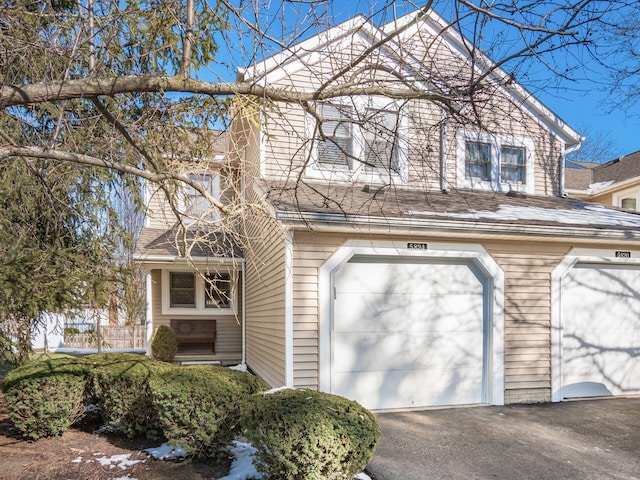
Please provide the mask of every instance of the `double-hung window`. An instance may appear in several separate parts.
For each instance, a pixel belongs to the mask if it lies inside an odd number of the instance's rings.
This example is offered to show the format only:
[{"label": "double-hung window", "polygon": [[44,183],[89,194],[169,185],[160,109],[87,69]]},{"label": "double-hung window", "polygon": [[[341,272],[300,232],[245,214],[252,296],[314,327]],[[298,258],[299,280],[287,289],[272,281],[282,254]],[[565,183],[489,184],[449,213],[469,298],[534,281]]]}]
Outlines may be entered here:
[{"label": "double-hung window", "polygon": [[[197,190],[191,186],[187,186],[184,195],[184,209],[187,217],[193,220],[214,220],[218,218],[219,213],[205,197]],[[216,173],[199,173],[197,174],[190,174],[188,178],[200,186],[213,198],[217,200],[220,198],[220,176]]]},{"label": "double-hung window", "polygon": [[231,271],[225,270],[220,271],[199,273],[192,270],[166,270],[162,269],[162,311],[164,316],[173,314],[182,315],[231,315],[235,313],[235,297],[237,293],[235,286],[238,277]]},{"label": "double-hung window", "polygon": [[491,180],[491,144],[471,141],[466,141],[465,146],[465,177],[471,179],[488,182]]},{"label": "double-hung window", "polygon": [[208,273],[204,275],[204,287],[205,293],[204,304],[205,308],[229,308],[231,299],[231,276],[227,273]]},{"label": "double-hung window", "polygon": [[534,194],[534,146],[532,140],[500,135],[493,135],[464,131],[458,132],[457,139],[457,183],[459,188],[467,188],[497,191],[518,191]]},{"label": "double-hung window", "polygon": [[320,131],[320,135],[317,148],[318,163],[324,166],[349,168],[353,163],[353,124],[350,119],[352,115],[352,109],[347,106],[337,106],[326,104],[322,104],[319,109],[320,117],[322,120],[319,127]]},{"label": "double-hung window", "polygon": [[309,117],[309,127],[312,149],[310,153],[313,160],[306,174],[314,177],[379,182],[387,182],[391,177],[406,181],[407,158],[406,120],[398,103],[394,100],[382,98],[355,97],[318,104],[315,117]]},{"label": "double-hung window", "polygon": [[170,272],[170,308],[196,308],[196,279],[194,274],[189,272]]},{"label": "double-hung window", "polygon": [[522,147],[506,146],[501,146],[500,165],[501,170],[500,174],[501,182],[512,184],[526,184],[526,149]]}]

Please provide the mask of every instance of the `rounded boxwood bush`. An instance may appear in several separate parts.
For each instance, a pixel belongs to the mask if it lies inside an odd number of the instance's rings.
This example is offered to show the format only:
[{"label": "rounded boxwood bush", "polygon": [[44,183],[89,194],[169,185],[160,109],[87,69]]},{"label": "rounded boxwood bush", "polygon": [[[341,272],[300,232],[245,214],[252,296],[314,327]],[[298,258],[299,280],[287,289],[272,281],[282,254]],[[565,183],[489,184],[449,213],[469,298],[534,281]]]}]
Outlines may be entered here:
[{"label": "rounded boxwood bush", "polygon": [[116,428],[130,438],[143,434],[152,439],[161,438],[161,433],[158,428],[158,419],[151,401],[149,384],[151,377],[173,367],[165,363],[156,361],[146,356],[134,354],[101,354],[91,356],[86,360],[92,367],[89,374],[89,380],[90,390],[94,400],[100,408],[105,423]]},{"label": "rounded boxwood bush", "polygon": [[335,395],[309,390],[284,390],[255,398],[243,408],[242,423],[244,434],[258,451],[259,469],[272,478],[298,480],[350,479],[364,468],[371,459],[381,434],[378,422],[373,414],[357,403]]},{"label": "rounded boxwood bush", "polygon": [[177,343],[174,331],[168,325],[161,325],[156,330],[152,340],[151,348],[153,357],[164,362],[172,362],[177,352]]},{"label": "rounded boxwood bush", "polygon": [[150,386],[150,397],[164,435],[171,444],[182,446],[189,455],[200,456],[215,456],[221,449],[229,444],[237,431],[240,404],[256,391],[256,387],[264,384],[249,380],[250,374],[239,372],[233,372],[223,367],[207,366],[189,366],[170,369],[151,377]]},{"label": "rounded boxwood bush", "polygon": [[82,417],[85,409],[85,394],[87,365],[82,359],[72,358],[57,358],[53,359],[42,359],[29,362],[9,372],[5,378],[3,388],[11,419],[25,437],[33,439],[61,434]]}]

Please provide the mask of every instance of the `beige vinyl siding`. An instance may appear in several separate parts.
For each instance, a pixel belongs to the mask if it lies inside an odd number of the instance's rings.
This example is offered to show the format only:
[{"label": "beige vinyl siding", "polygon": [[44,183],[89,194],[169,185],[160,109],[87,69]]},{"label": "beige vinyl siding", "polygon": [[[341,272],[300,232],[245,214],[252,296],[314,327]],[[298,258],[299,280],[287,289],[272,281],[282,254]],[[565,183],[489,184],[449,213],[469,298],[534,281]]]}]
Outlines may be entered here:
[{"label": "beige vinyl siding", "polygon": [[285,385],[285,307],[286,303],[285,292],[285,241],[284,234],[273,220],[260,211],[246,220],[247,225],[245,254],[246,258],[246,295],[245,299],[246,317],[246,362],[251,369],[273,387]]},{"label": "beige vinyl siding", "polygon": [[[511,98],[504,88],[495,81],[487,79],[485,88],[478,91],[474,109],[462,104],[462,114],[447,120],[447,179],[453,188],[458,185],[456,135],[461,130],[478,131],[477,125],[482,125],[484,131],[507,136],[529,139],[534,142],[534,186],[536,195],[558,195],[560,191],[560,166],[563,146],[534,115],[524,110],[519,100]],[[265,155],[263,173],[268,179],[297,179],[302,169],[306,168],[312,149],[304,110],[298,105],[275,104],[263,113],[263,126]],[[408,187],[436,191],[440,189],[440,124],[443,119],[441,108],[427,100],[411,100],[404,109],[408,114]],[[463,58],[438,39],[435,43],[428,33],[419,29],[411,38],[404,33],[399,40],[422,63],[422,68],[441,80],[454,85],[470,75],[470,67]],[[298,70],[288,71],[285,77],[273,84],[278,87],[308,91],[318,87],[363,51],[364,43],[355,42],[347,48],[342,45],[326,47],[322,59],[311,65],[298,65]],[[376,50],[356,69],[345,69],[344,75],[333,80],[332,86],[347,84],[363,86],[369,84],[400,86],[389,74],[374,67],[380,64],[381,50]],[[388,59],[381,63],[387,67],[390,62],[396,62]],[[330,181],[347,181],[333,178]]]},{"label": "beige vinyl siding", "polygon": [[169,203],[164,192],[159,189],[155,184],[148,184],[147,187],[148,191],[147,212],[147,217],[148,227],[153,228],[167,228],[176,223],[176,220]]},{"label": "beige vinyl siding", "polygon": [[[211,318],[216,320],[216,331],[215,356],[225,360],[236,362],[241,361],[242,351],[241,302],[238,302],[236,315],[216,315],[214,311],[210,316],[206,317],[200,316],[176,315],[162,315],[162,271],[158,269],[151,270],[152,284],[153,325],[154,331],[161,325],[165,325],[170,326],[170,319],[191,319]],[[238,299],[242,298],[240,290],[238,293]]]},{"label": "beige vinyl siding", "polygon": [[348,238],[340,236],[318,235],[311,233],[295,233],[294,240],[293,269],[293,279],[294,345],[294,386],[317,389],[319,385],[319,268]]},{"label": "beige vinyl siding", "polygon": [[547,245],[541,246],[529,243],[490,245],[485,247],[504,271],[505,281],[505,323],[504,327],[505,403],[549,402],[551,398],[551,273],[570,248],[565,245]]},{"label": "beige vinyl siding", "polygon": [[[551,273],[570,249],[569,244],[536,244],[532,242],[503,242],[483,245],[503,270],[505,278],[504,323],[505,403],[541,402],[550,401],[551,371]],[[318,388],[319,268],[348,238],[343,236],[313,233],[296,232],[294,239],[294,364],[294,386]],[[424,242],[428,243],[432,238],[383,237],[361,237],[373,242],[394,240]]]}]

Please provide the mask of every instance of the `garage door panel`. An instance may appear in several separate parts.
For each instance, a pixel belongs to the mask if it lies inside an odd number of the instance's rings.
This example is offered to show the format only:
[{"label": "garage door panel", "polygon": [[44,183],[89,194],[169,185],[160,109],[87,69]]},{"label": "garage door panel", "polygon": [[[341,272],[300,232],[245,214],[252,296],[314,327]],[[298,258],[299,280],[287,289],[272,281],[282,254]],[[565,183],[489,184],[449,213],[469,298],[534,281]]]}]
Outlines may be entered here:
[{"label": "garage door panel", "polygon": [[563,397],[601,396],[634,393],[640,393],[640,312],[640,269],[636,267],[620,267],[586,264],[581,264],[572,269],[562,281],[562,323],[563,327],[562,370]]},{"label": "garage door panel", "polygon": [[471,265],[444,259],[422,262],[405,259],[376,259],[356,257],[334,274],[332,342],[332,392],[358,401],[369,408],[391,408],[417,406],[482,403],[485,361],[485,290],[483,282]]},{"label": "garage door panel", "polygon": [[467,296],[450,295],[443,298],[416,294],[403,295],[344,294],[336,294],[335,308],[340,314],[339,322],[335,322],[335,332],[371,331],[381,332],[396,331],[435,331],[450,330],[454,324],[461,329],[482,330],[483,295]]},{"label": "garage door panel", "polygon": [[482,379],[477,376],[475,371],[471,371],[443,369],[437,370],[415,370],[337,373],[334,378],[336,390],[345,397],[355,399],[367,408],[402,408],[409,407],[470,404],[481,403]]},{"label": "garage door panel", "polygon": [[432,263],[404,263],[400,264],[386,263],[372,263],[356,261],[342,267],[337,276],[336,289],[338,293],[361,293],[393,294],[428,293],[432,295],[440,295],[455,292],[462,295],[482,292],[482,284],[473,272],[465,265],[440,265]]},{"label": "garage door panel", "polygon": [[335,345],[334,372],[419,369],[474,368],[477,374],[482,375],[482,366],[483,344],[476,341],[483,332],[470,332],[458,331],[445,335],[431,332],[378,334],[370,333],[353,333],[336,336]]}]

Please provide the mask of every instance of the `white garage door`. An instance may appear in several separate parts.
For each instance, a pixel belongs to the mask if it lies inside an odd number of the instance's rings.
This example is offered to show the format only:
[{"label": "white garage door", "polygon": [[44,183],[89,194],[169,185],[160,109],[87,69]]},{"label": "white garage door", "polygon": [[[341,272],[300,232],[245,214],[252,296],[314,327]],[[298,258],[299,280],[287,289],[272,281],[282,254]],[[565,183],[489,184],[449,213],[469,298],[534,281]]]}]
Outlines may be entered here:
[{"label": "white garage door", "polygon": [[562,282],[562,398],[612,395],[640,393],[640,268],[635,267],[588,264],[579,264],[572,268]]},{"label": "white garage door", "polygon": [[383,257],[355,256],[334,275],[334,305],[331,384],[332,392],[355,400],[368,408],[376,409],[478,403],[485,402],[487,334],[485,316],[485,283],[477,269],[469,262],[453,262],[449,260],[421,261]]}]

